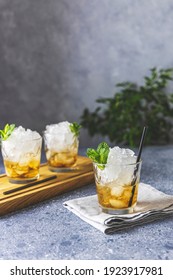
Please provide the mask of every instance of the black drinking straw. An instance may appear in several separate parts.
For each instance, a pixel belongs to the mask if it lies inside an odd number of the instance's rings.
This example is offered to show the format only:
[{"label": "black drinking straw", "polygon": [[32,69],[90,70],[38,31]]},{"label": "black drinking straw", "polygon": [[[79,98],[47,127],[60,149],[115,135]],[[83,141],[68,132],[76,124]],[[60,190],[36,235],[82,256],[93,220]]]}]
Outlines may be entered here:
[{"label": "black drinking straw", "polygon": [[5,195],[8,195],[14,193],[28,188],[31,187],[35,186],[41,183],[44,183],[57,178],[57,176],[55,175],[51,176],[50,176],[40,180],[28,183],[28,184],[17,187],[18,188],[11,189],[2,193]]},{"label": "black drinking straw", "polygon": [[134,171],[133,179],[131,183],[132,187],[133,185],[131,197],[129,201],[128,207],[131,207],[135,191],[136,186],[137,174],[139,166],[139,162],[141,158],[142,150],[145,137],[147,129],[147,127],[144,127],[143,130],[141,138],[139,147],[138,154],[136,162],[136,167]]}]

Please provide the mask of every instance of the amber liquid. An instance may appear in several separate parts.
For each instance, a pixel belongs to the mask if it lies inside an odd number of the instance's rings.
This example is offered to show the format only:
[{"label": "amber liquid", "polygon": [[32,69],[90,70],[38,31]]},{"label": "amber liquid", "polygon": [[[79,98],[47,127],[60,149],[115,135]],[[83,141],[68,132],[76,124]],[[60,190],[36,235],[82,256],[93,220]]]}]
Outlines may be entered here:
[{"label": "amber liquid", "polygon": [[[97,183],[96,183],[98,198],[99,203],[103,208],[114,209],[124,209],[129,207],[129,203],[132,196],[132,192],[133,186],[129,185],[124,185],[126,186],[121,187],[120,191],[116,193],[116,190],[114,193],[111,186],[110,188],[109,184],[105,185],[104,186]],[[134,207],[137,201],[138,188],[138,184],[136,184],[132,202],[130,206],[130,207]],[[112,188],[116,188],[116,186],[115,186]]]},{"label": "amber liquid", "polygon": [[46,156],[48,161],[48,165],[52,167],[56,167],[57,168],[66,167],[66,168],[74,166],[77,160],[77,156],[76,152],[72,151],[64,152],[60,152],[54,153],[56,152],[52,152],[49,150],[46,151]]},{"label": "amber liquid", "polygon": [[30,179],[35,178],[38,176],[39,172],[40,161],[38,160],[33,160],[32,158],[32,160],[23,164],[17,163],[19,162],[14,162],[6,160],[4,160],[4,164],[7,176],[10,178],[15,179]]}]

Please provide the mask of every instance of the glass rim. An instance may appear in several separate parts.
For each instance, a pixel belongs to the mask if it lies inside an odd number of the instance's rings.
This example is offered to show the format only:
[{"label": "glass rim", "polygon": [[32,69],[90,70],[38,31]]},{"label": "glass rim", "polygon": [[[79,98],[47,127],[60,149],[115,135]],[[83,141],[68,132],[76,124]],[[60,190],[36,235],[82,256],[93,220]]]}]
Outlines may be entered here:
[{"label": "glass rim", "polygon": [[120,163],[108,163],[104,164],[98,163],[93,161],[93,163],[92,161],[93,165],[100,166],[105,166],[103,167],[110,166],[134,166],[138,165],[142,163],[142,159],[141,158],[138,162],[132,163],[126,163],[128,164]]},{"label": "glass rim", "polygon": [[[34,141],[37,140],[42,140],[42,136],[40,134],[40,136],[35,138],[29,139],[25,139],[24,142],[32,142],[34,139]],[[5,140],[1,139],[0,142],[2,143],[7,141],[8,139],[8,138]],[[21,139],[20,141],[18,140],[15,142],[21,142]],[[23,141],[23,140],[22,139],[22,141]]]},{"label": "glass rim", "polygon": [[[45,129],[46,130],[42,130],[42,134],[57,134],[58,136],[59,132],[55,132],[51,133],[49,132]],[[74,136],[76,136],[75,133]]]}]

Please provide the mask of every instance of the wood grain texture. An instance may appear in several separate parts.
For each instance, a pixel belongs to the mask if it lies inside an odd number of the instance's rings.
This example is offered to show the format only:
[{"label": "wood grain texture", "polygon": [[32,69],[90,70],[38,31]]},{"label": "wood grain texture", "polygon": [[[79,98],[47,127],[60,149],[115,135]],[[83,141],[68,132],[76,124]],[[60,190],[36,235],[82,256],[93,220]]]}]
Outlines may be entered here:
[{"label": "wood grain texture", "polygon": [[57,175],[57,178],[47,182],[38,184],[38,185],[27,188],[8,195],[4,195],[3,193],[8,190],[13,189],[21,185],[19,184],[15,184],[9,183],[7,176],[4,174],[0,176],[0,216],[4,215],[9,213],[29,206],[61,194],[81,187],[94,182],[94,176],[93,172],[92,163],[89,159],[85,157],[79,156],[77,162],[76,169],[68,172],[55,173],[48,170],[47,164],[43,164],[40,168],[40,177],[38,181],[43,179],[49,176]]}]

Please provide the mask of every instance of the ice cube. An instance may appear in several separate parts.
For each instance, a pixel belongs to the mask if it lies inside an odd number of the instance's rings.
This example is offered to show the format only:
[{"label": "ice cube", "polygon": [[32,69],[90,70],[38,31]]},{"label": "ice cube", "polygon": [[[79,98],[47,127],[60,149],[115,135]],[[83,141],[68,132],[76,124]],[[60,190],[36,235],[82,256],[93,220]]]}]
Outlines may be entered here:
[{"label": "ice cube", "polygon": [[8,139],[4,141],[3,142],[2,155],[3,153],[4,158],[8,158],[8,160],[15,162],[19,162],[22,157],[25,158],[24,154],[32,153],[36,155],[37,155],[40,150],[42,139],[39,133],[35,131],[33,131],[29,129],[25,130],[26,129],[21,126],[17,127],[16,127]]},{"label": "ice cube", "polygon": [[98,171],[97,171],[101,181],[101,184],[106,184],[111,182],[117,179],[121,170],[120,166],[118,165],[107,164],[103,170],[102,170],[98,168]]},{"label": "ice cube", "polygon": [[118,185],[122,186],[125,185],[130,184],[132,180],[135,167],[134,163],[136,162],[136,157],[133,151],[129,149],[121,148],[117,146],[113,147],[115,148],[110,148],[106,166],[104,170],[99,171],[99,175],[101,179],[101,183],[105,184],[106,183],[111,182],[116,180]]},{"label": "ice cube", "polygon": [[109,155],[108,154],[107,164],[111,164],[120,163],[122,158],[122,154],[121,149],[117,146],[113,148],[110,148]]},{"label": "ice cube", "polygon": [[73,145],[75,140],[74,133],[71,132],[70,127],[70,123],[66,121],[55,124],[47,125],[46,127],[45,134],[45,138],[46,144],[48,149],[55,151],[71,150],[70,149],[72,145]]},{"label": "ice cube", "polygon": [[112,199],[109,200],[109,201],[111,205],[112,206],[117,209],[125,208],[127,205],[125,204],[127,203],[122,200]]},{"label": "ice cube", "polygon": [[113,196],[117,196],[117,197],[121,196],[124,190],[124,188],[122,186],[118,185],[115,186],[116,183],[115,182],[113,183],[114,187],[111,188],[111,195]]},{"label": "ice cube", "polygon": [[109,153],[107,163],[110,164],[108,163],[112,164],[119,163],[125,164],[125,163],[129,164],[130,163],[134,163],[136,158],[136,157],[133,151],[129,149],[121,148],[120,148],[117,146],[113,148],[110,148],[110,152]]},{"label": "ice cube", "polygon": [[127,166],[122,166],[121,171],[119,174],[119,175],[118,179],[120,184],[123,185],[131,185],[132,179],[133,181],[133,176],[135,168],[135,165],[125,165]]}]

